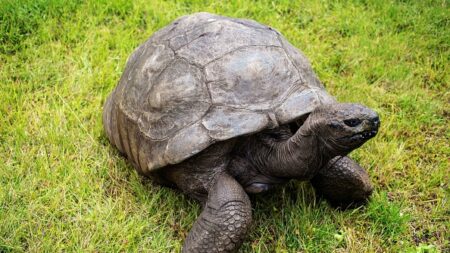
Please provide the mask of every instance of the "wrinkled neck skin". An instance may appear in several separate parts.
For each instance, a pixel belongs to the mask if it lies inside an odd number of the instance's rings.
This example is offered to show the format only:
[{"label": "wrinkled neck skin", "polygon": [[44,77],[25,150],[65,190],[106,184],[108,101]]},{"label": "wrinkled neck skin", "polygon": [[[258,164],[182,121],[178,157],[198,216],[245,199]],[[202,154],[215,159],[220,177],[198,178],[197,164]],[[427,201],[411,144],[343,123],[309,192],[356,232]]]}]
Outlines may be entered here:
[{"label": "wrinkled neck skin", "polygon": [[283,140],[266,139],[262,138],[265,148],[258,148],[254,156],[256,165],[261,173],[274,177],[281,178],[291,178],[305,180],[312,178],[321,167],[327,164],[329,160],[338,155],[344,155],[348,152],[342,149],[331,146],[319,133],[318,124],[314,121],[315,117],[310,116],[298,130],[290,138]]}]

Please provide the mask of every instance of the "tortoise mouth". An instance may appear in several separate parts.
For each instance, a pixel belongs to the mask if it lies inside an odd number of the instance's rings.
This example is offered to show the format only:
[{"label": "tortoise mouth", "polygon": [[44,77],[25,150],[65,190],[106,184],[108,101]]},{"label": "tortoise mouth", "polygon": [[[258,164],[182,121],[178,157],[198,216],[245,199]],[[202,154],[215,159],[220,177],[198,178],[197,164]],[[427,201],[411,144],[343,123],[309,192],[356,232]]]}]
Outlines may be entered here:
[{"label": "tortoise mouth", "polygon": [[376,130],[368,130],[358,133],[354,134],[350,136],[339,138],[342,140],[344,140],[351,143],[355,143],[365,141],[372,138],[376,135],[378,131]]}]

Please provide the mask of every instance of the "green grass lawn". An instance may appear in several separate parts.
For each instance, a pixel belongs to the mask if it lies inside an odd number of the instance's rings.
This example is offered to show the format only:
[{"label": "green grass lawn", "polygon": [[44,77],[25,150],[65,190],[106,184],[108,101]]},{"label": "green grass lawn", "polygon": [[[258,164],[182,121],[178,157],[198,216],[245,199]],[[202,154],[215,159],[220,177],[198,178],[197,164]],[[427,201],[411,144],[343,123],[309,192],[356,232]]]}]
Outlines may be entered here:
[{"label": "green grass lawn", "polygon": [[242,248],[241,252],[450,252],[449,127],[450,109],[449,79],[450,10],[448,1],[317,1],[238,1],[233,3],[205,1],[120,0],[116,1],[0,0],[0,252],[109,252],[128,251],[177,252],[200,210],[199,204],[174,191],[157,186],[138,176],[133,169],[108,142],[102,128],[101,115],[105,98],[117,83],[128,57],[135,48],[153,33],[179,16],[199,11],[206,11],[224,15],[254,19],[277,29],[306,54],[326,88],[341,101],[360,102],[376,110],[381,116],[382,125],[379,135],[350,155],[367,169],[375,186],[375,194],[367,207],[354,210],[337,211],[324,202],[315,199],[311,186],[306,183],[293,182],[266,195],[253,197],[254,219],[252,230]]}]

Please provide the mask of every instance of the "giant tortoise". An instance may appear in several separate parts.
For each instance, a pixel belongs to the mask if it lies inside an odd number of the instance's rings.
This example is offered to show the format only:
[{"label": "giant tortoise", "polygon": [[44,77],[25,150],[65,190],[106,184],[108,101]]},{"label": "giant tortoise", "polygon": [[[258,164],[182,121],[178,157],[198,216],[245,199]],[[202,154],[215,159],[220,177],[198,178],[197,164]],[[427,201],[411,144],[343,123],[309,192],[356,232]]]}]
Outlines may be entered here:
[{"label": "giant tortoise", "polygon": [[380,122],[377,114],[366,106],[350,103],[338,103],[325,89],[314,73],[307,58],[274,29],[251,20],[232,18],[206,13],[198,13],[181,17],[157,32],[135,50],[129,58],[118,85],[108,98],[104,106],[103,119],[104,129],[111,143],[124,154],[140,174],[147,176],[164,185],[175,187],[201,202],[204,208],[184,242],[183,252],[235,252],[240,247],[251,224],[251,205],[248,195],[264,192],[291,179],[310,180],[318,193],[334,204],[345,206],[366,201],[373,190],[367,174],[358,164],[346,155],[376,135]]}]

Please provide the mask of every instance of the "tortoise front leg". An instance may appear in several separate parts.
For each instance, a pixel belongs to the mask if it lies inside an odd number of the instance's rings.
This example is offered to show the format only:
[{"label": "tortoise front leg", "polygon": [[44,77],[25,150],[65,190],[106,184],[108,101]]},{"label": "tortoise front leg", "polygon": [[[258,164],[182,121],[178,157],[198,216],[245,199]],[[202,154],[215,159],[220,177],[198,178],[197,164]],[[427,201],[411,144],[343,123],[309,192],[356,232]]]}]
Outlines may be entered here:
[{"label": "tortoise front leg", "polygon": [[185,241],[182,252],[206,252],[234,252],[238,250],[246,235],[251,222],[251,204],[249,198],[240,184],[233,178],[224,172],[216,177],[209,191],[207,201],[202,212],[194,224]]},{"label": "tortoise front leg", "polygon": [[329,161],[327,165],[321,169],[317,175],[312,178],[311,182],[318,194],[323,196],[334,205],[342,207],[346,207],[357,206],[366,203],[373,190],[368,174],[360,165],[348,157],[337,156]]}]

